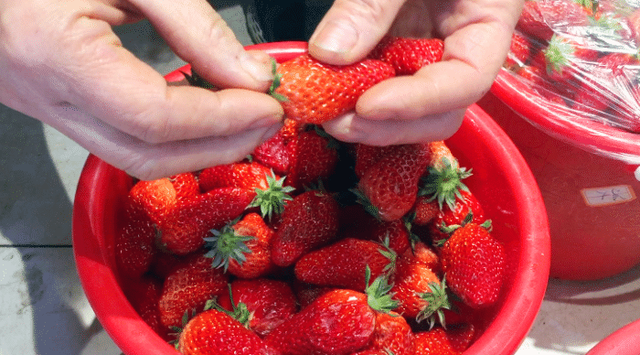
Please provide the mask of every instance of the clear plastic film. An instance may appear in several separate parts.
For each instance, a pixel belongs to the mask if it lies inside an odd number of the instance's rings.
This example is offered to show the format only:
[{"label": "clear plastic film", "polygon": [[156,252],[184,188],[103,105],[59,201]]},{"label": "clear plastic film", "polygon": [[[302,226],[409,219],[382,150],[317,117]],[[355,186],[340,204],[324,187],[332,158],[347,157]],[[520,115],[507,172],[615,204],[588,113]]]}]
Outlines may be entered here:
[{"label": "clear plastic film", "polygon": [[527,0],[512,39],[511,48],[503,69],[491,91],[524,118],[556,138],[576,144],[587,150],[635,165],[640,163],[640,0]]}]

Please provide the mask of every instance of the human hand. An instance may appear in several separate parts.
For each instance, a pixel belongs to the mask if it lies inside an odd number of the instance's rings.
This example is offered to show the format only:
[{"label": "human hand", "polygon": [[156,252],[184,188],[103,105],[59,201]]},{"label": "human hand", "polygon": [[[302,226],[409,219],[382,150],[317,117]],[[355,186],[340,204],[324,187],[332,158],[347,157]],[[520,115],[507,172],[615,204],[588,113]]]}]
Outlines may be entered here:
[{"label": "human hand", "polygon": [[[275,133],[281,125],[282,108],[276,100],[265,94],[272,80],[270,57],[264,52],[246,52],[223,20],[205,0],[64,0],[0,0],[0,102],[52,126],[107,162],[141,179],[151,179],[238,160],[250,153],[254,147]],[[168,85],[162,76],[124,48],[111,27],[145,18],[157,29],[177,55],[187,62],[206,80],[224,89],[216,92],[189,86]]]},{"label": "human hand", "polygon": [[442,140],[454,134],[461,125],[466,108],[478,100],[488,91],[508,52],[513,31],[521,11],[523,0],[374,0],[370,1],[336,0],[316,29],[309,41],[309,53],[321,61],[333,64],[349,64],[365,57],[385,34],[413,37],[440,37],[446,42],[442,61],[424,67],[412,76],[397,77],[383,81],[365,92],[359,99],[355,111],[323,125],[326,131],[340,140],[375,145],[383,145]]}]

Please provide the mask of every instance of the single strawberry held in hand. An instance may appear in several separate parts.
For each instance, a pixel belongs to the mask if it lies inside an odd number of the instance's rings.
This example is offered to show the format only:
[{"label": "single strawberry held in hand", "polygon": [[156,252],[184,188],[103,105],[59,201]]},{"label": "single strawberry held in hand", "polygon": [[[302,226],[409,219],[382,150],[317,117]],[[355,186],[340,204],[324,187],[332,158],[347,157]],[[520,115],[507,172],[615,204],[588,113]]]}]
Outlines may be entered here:
[{"label": "single strawberry held in hand", "polygon": [[378,60],[366,59],[350,65],[342,66],[331,65],[320,62],[306,53],[279,65],[275,79],[271,89],[272,95],[281,101],[286,117],[306,123],[319,124],[335,118],[344,113],[355,108],[356,103],[359,97],[363,92],[379,82],[395,75],[393,68],[388,64]]}]

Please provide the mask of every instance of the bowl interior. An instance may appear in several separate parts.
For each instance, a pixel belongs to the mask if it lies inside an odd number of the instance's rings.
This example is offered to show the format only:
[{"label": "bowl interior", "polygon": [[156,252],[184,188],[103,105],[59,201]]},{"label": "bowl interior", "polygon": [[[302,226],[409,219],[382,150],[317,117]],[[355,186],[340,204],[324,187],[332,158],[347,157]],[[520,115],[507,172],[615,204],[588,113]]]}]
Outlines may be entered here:
[{"label": "bowl interior", "polygon": [[[475,105],[470,108],[460,129],[447,143],[464,167],[473,168],[473,175],[465,181],[485,208],[487,216],[493,220],[494,234],[506,245],[510,273],[500,300],[495,306],[480,313],[478,327],[483,334],[465,354],[513,354],[528,332],[539,309],[547,284],[549,268],[549,235],[546,214],[540,193],[531,172],[518,151],[506,135],[490,117]],[[123,172],[90,155],[82,172],[76,194],[73,219],[73,242],[77,268],[83,288],[98,318],[108,333],[125,354],[144,354],[172,354],[176,351],[150,329],[135,312],[125,297],[118,283],[113,246],[113,237],[125,195],[132,184],[132,179]],[[301,42],[287,42],[252,46],[253,49],[264,49],[280,62],[306,52],[306,44]],[[168,81],[182,80],[182,72],[190,70],[188,66],[166,76]]]}]

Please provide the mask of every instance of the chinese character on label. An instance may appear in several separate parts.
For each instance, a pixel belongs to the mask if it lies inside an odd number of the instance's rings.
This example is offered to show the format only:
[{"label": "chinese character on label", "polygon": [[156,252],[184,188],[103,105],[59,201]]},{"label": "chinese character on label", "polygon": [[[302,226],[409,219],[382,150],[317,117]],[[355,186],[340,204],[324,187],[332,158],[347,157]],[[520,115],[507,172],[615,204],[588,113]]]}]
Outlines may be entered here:
[{"label": "chinese character on label", "polygon": [[593,207],[610,205],[624,203],[635,200],[636,196],[631,186],[625,185],[621,185],[615,186],[591,188],[581,190],[584,199],[586,204]]}]

